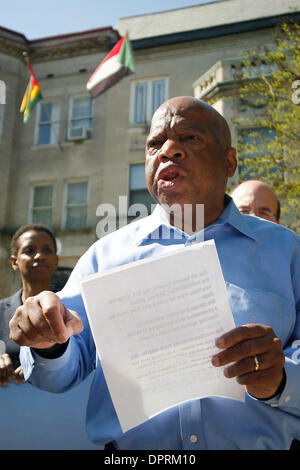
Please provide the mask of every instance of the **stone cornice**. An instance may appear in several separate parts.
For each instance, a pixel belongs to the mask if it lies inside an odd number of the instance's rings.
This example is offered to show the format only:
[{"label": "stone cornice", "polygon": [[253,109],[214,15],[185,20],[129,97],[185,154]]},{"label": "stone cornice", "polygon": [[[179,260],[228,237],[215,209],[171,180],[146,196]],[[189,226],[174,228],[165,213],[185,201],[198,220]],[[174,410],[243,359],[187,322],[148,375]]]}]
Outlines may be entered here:
[{"label": "stone cornice", "polygon": [[132,40],[131,43],[132,49],[135,51],[139,50],[152,49],[157,47],[175,45],[181,43],[189,42],[206,39],[210,39],[223,36],[255,31],[275,27],[279,24],[286,21],[299,22],[300,20],[300,12],[294,12],[282,15],[240,22],[203,28],[195,30],[185,31],[157,36]]},{"label": "stone cornice", "polygon": [[97,29],[76,33],[31,40],[27,40],[25,36],[19,33],[0,27],[0,52],[20,58],[22,58],[22,53],[26,52],[32,63],[65,58],[75,56],[101,52],[110,50],[120,37],[117,31],[110,27]]}]

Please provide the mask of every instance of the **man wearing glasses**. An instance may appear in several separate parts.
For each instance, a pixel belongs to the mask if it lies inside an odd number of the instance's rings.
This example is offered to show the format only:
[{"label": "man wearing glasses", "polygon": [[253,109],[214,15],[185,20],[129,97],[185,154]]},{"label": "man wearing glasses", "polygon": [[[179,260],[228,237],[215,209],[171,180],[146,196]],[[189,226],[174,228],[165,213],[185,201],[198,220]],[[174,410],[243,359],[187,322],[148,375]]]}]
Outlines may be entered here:
[{"label": "man wearing glasses", "polygon": [[231,192],[231,196],[240,212],[244,214],[251,215],[266,219],[279,224],[280,214],[280,204],[275,193],[272,188],[265,183],[257,180],[250,180],[242,183]]}]

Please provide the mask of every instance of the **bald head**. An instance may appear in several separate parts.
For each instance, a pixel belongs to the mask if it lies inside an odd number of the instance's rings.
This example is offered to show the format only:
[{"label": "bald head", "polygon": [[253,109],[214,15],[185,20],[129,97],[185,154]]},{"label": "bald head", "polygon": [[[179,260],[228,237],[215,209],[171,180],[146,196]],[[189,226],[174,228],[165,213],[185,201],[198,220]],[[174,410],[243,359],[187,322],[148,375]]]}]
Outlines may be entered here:
[{"label": "bald head", "polygon": [[221,114],[217,112],[214,108],[205,102],[196,98],[188,96],[181,96],[172,98],[165,102],[158,108],[154,114],[153,119],[158,120],[160,113],[165,120],[166,116],[166,109],[170,119],[175,114],[180,116],[181,114],[185,116],[189,109],[192,110],[197,109],[199,113],[199,119],[201,115],[205,116],[206,124],[214,134],[224,149],[225,150],[231,147],[231,135],[229,127],[226,121]]},{"label": "bald head", "polygon": [[[198,204],[205,204],[205,218],[204,223],[208,225],[218,218],[220,214],[224,209],[224,195],[228,178],[233,176],[236,168],[236,152],[230,145],[230,134],[228,126],[223,117],[213,108],[204,102],[189,96],[181,96],[168,100],[159,107],[152,118],[151,128],[146,141],[146,180],[148,189],[153,198],[163,205],[170,207],[177,203],[183,211],[185,206],[191,206],[195,217]],[[195,229],[194,219],[189,225]],[[184,230],[189,231],[186,225]]]},{"label": "bald head", "polygon": [[274,191],[270,186],[263,182],[256,180],[250,180],[240,184],[231,192],[231,196],[239,211],[245,214],[254,215],[274,222],[279,223],[280,213],[280,204]]}]

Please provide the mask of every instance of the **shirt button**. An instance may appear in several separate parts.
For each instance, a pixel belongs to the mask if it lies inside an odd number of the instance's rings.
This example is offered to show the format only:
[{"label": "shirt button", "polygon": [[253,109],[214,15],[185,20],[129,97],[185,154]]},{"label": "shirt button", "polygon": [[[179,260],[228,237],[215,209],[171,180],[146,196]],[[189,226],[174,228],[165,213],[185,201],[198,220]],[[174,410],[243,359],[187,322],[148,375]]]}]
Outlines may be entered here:
[{"label": "shirt button", "polygon": [[292,398],[290,397],[292,396],[288,395],[286,396],[284,401],[287,402]]},{"label": "shirt button", "polygon": [[190,437],[190,442],[192,443],[196,443],[198,439],[196,435],[192,434]]}]

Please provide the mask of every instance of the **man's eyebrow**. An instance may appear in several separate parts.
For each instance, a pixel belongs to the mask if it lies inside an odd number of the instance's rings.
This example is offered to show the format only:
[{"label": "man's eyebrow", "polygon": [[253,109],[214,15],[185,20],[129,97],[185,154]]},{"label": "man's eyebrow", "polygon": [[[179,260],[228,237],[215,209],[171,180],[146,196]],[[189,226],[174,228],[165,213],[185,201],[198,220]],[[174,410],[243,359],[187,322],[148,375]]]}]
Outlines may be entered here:
[{"label": "man's eyebrow", "polygon": [[259,206],[258,209],[260,210],[264,210],[272,212],[272,211],[269,207],[265,206]]},{"label": "man's eyebrow", "polygon": [[158,132],[153,131],[153,133],[149,134],[146,140],[146,142],[148,142],[154,139],[156,139],[164,135],[165,133],[161,131],[156,131]]}]

